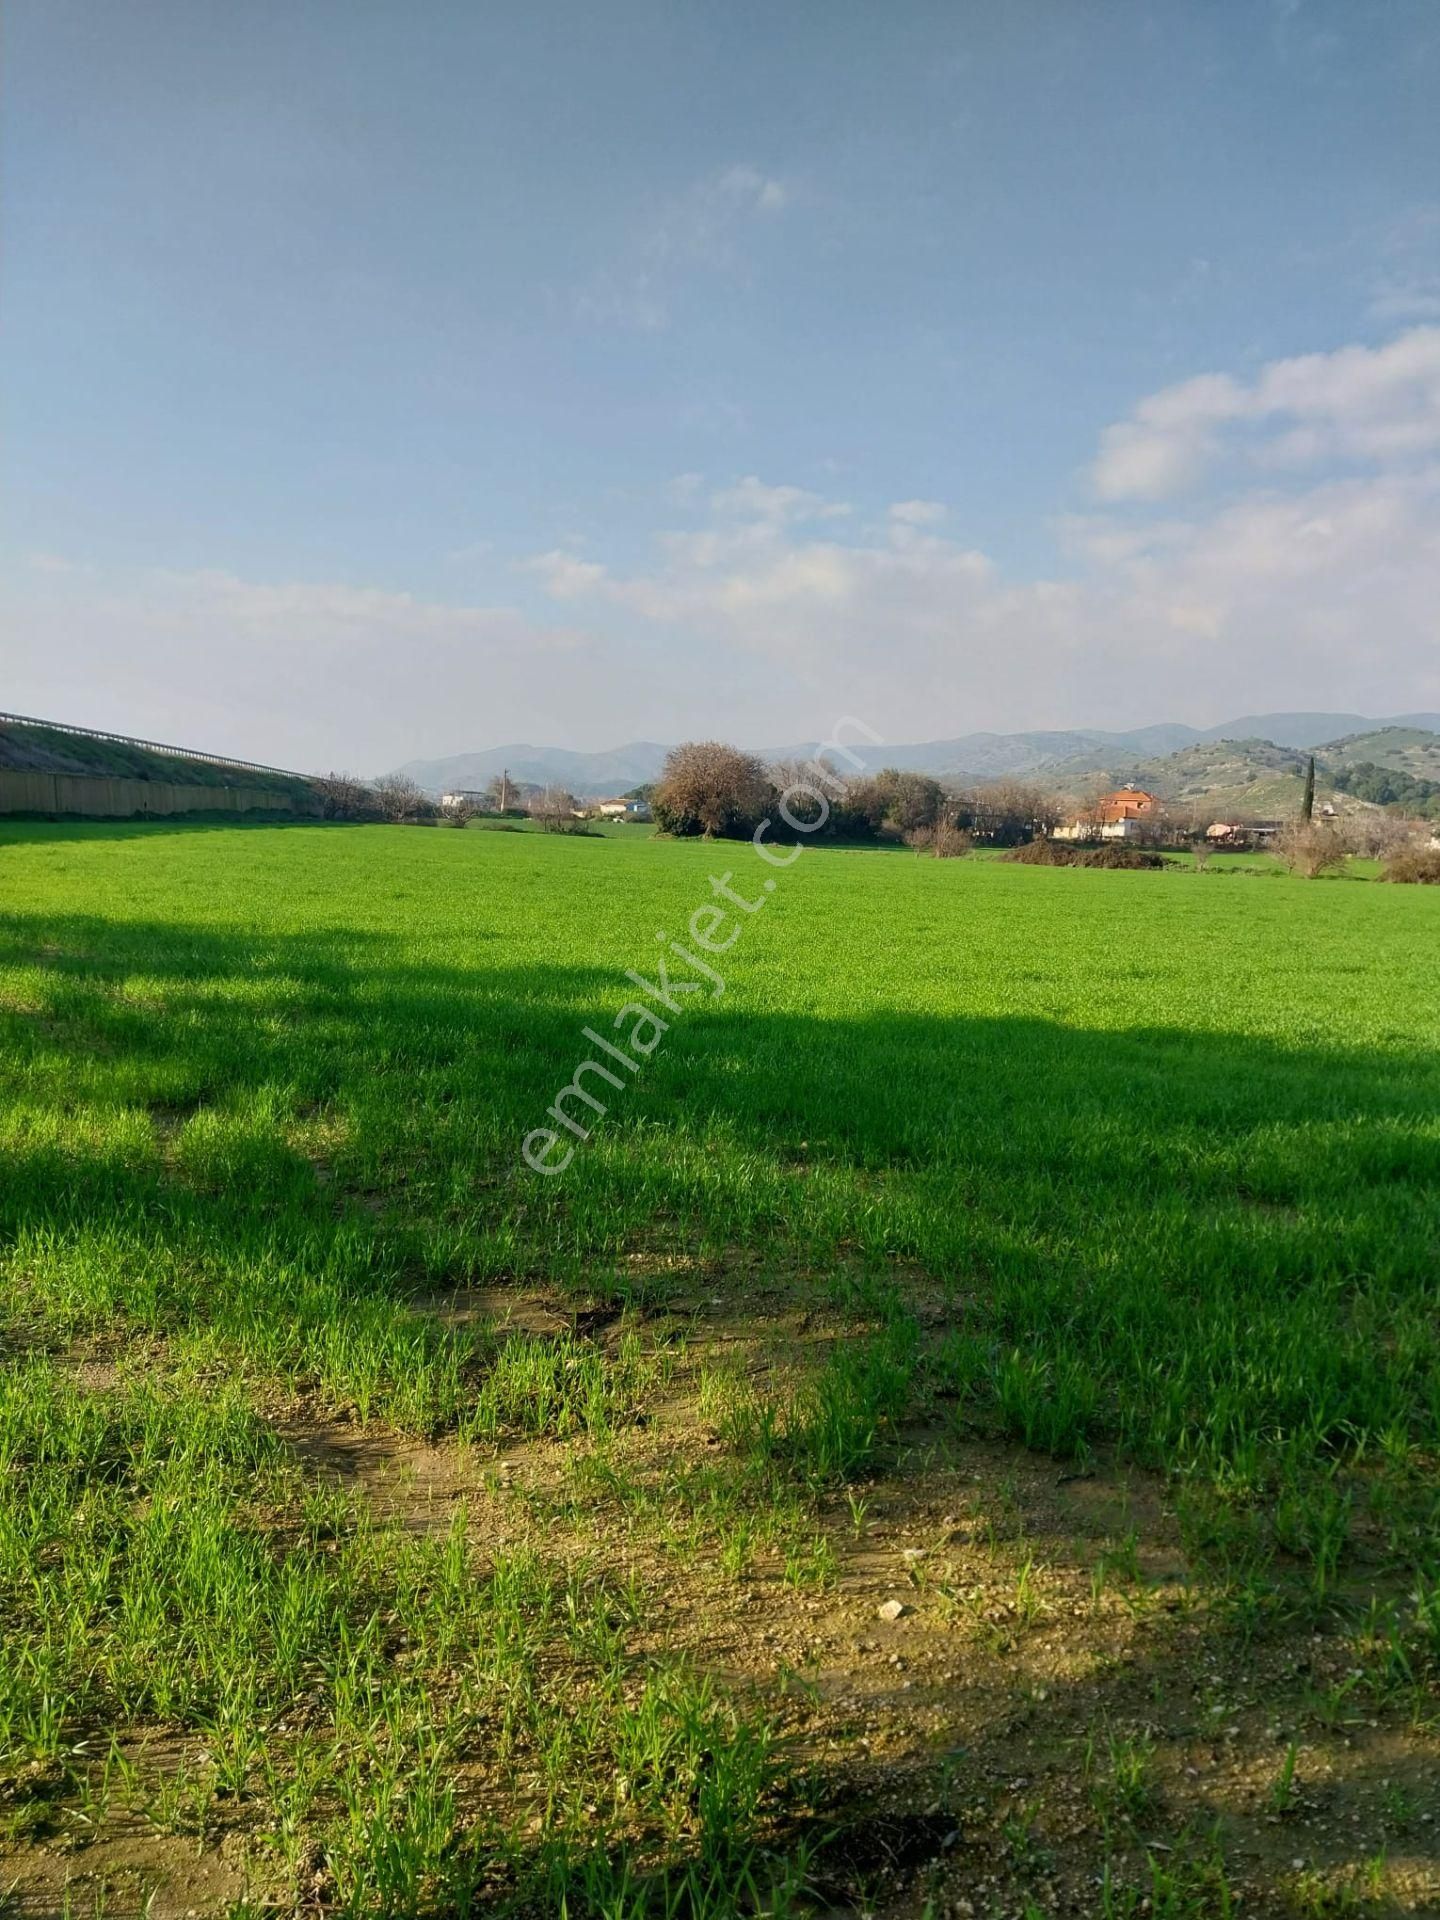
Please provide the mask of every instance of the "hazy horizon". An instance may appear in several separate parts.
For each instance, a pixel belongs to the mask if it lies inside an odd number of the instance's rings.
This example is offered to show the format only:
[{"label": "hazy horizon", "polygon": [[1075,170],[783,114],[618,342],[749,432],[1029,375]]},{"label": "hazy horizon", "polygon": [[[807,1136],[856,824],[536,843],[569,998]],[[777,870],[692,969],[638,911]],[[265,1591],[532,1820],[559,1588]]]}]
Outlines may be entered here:
[{"label": "hazy horizon", "polygon": [[1440,18],[1418,0],[1358,12],[1333,0],[1081,9],[1041,0],[980,16],[926,3],[892,12],[648,5],[404,9],[318,0],[289,9],[198,9],[173,0],[18,0],[7,10],[0,104],[0,398],[6,412],[3,707],[290,766],[382,768],[514,740],[583,751],[705,734],[757,743],[816,736],[849,712],[895,743],[972,733],[1195,724],[1299,708],[1380,715],[1440,709]]},{"label": "hazy horizon", "polygon": [[[1054,733],[1133,733],[1166,726],[1186,727],[1202,734],[1247,717],[1228,713],[1204,721],[1166,712],[1132,726],[1116,727],[1101,721],[1077,720],[1054,726],[1019,726],[1012,728],[957,727],[952,729],[940,728],[917,738],[884,740],[893,746],[911,746],[987,733],[999,735]],[[455,746],[412,757],[440,760],[478,751],[496,751],[511,745],[550,748],[564,752],[601,753],[639,745],[670,747],[682,741],[715,737],[701,725],[660,740],[649,736],[607,740],[591,746],[564,739],[474,741],[468,746]],[[1386,725],[1409,718],[1438,719],[1440,714],[1417,708],[1406,714],[1363,714],[1327,708],[1290,708],[1285,713],[1304,716],[1336,714]],[[789,740],[736,741],[750,750],[779,750],[808,743],[809,735]]]}]

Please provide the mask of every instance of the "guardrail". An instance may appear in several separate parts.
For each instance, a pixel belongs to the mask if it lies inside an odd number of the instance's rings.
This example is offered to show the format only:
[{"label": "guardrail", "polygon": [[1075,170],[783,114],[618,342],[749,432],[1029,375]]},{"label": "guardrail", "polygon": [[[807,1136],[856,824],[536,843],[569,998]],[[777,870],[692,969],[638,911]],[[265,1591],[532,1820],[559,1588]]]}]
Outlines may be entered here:
[{"label": "guardrail", "polygon": [[133,747],[170,756],[244,771],[266,773],[304,781],[316,777],[281,768],[106,731],[0,711],[0,725],[11,724],[40,728],[53,732]]}]

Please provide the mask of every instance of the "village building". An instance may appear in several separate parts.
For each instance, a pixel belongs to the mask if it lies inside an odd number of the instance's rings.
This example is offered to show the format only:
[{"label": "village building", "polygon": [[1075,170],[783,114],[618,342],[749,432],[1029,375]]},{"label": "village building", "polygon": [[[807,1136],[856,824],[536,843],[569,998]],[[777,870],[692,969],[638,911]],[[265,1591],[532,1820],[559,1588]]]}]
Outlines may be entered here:
[{"label": "village building", "polygon": [[1157,796],[1134,785],[1128,785],[1099,797],[1086,814],[1075,817],[1070,824],[1055,827],[1052,838],[1073,841],[1103,840],[1121,841],[1139,838],[1148,822],[1158,813],[1160,802]]},{"label": "village building", "polygon": [[643,800],[619,797],[592,802],[592,810],[602,818],[619,819],[642,822],[651,820],[653,816],[649,804]]}]

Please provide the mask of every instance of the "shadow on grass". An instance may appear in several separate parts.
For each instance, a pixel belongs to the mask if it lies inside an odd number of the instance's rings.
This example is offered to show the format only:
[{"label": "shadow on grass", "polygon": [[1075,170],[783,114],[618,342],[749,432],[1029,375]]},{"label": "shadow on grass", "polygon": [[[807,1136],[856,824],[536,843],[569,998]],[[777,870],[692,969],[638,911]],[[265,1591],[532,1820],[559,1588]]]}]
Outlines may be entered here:
[{"label": "shadow on grass", "polygon": [[748,1269],[827,1274],[843,1261],[883,1274],[910,1262],[946,1286],[977,1369],[1013,1352],[1037,1402],[1063,1400],[1064,1433],[1040,1419],[1024,1438],[1063,1447],[1106,1433],[1151,1456],[1197,1426],[1229,1451],[1266,1425],[1329,1442],[1392,1430],[1433,1442],[1440,1417],[1434,1250],[1440,1242],[1440,1055],[1415,1050],[1288,1049],[1254,1038],[1165,1027],[1092,1032],[1041,1020],[880,1014],[830,1020],[711,1002],[676,1017],[657,1056],[619,1089],[589,1080],[612,1108],[561,1178],[543,1179],[520,1161],[519,1146],[592,1048],[581,1027],[604,1031],[619,996],[603,969],[506,968],[480,943],[473,969],[424,961],[398,941],[347,932],[260,936],[191,926],[12,916],[0,923],[0,966],[24,968],[0,1013],[9,1112],[0,1229],[38,1296],[157,1322],[295,1308],[318,1285],[328,1314],[472,1280],[526,1275],[604,1287],[636,1248],[747,1254]]}]

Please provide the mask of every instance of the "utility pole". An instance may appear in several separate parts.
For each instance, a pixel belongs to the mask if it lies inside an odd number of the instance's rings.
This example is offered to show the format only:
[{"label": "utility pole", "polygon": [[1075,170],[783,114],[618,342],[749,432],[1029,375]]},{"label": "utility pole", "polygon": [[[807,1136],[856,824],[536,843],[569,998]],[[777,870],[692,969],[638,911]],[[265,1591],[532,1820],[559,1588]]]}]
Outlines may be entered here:
[{"label": "utility pole", "polygon": [[508,769],[502,769],[501,784],[500,809],[502,814],[508,811]]}]

